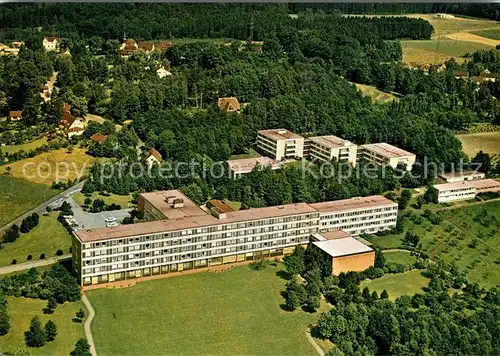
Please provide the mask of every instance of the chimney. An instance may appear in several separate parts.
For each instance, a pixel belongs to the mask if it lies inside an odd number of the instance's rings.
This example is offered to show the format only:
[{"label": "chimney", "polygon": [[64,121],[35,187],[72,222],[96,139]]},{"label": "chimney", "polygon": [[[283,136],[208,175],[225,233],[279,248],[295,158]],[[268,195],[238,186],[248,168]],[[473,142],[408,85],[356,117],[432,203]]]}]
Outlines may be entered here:
[{"label": "chimney", "polygon": [[178,199],[174,199],[173,204],[173,208],[182,208],[184,206],[184,202],[182,198],[176,198]]},{"label": "chimney", "polygon": [[227,216],[225,212],[220,209],[216,207],[214,207],[210,209],[211,214],[215,217],[219,219],[223,219],[227,218]]},{"label": "chimney", "polygon": [[166,201],[169,204],[175,203],[174,202],[176,198],[176,196],[167,196]]}]

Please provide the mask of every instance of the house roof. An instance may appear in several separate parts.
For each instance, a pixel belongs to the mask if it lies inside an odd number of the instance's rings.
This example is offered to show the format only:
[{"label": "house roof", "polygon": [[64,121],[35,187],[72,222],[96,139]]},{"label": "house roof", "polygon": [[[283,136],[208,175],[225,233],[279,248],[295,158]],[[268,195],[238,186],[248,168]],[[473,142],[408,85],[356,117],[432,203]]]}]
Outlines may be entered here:
[{"label": "house roof", "polygon": [[481,179],[483,180],[479,180],[471,181],[471,182],[476,188],[479,191],[486,189],[500,189],[500,182],[493,179]]},{"label": "house roof", "polygon": [[472,190],[475,189],[475,184],[474,186],[473,181],[459,181],[461,182],[457,182],[438,184],[434,185],[434,188],[438,190],[439,191],[443,191],[453,189],[463,188],[467,188]]},{"label": "house roof", "polygon": [[23,110],[12,110],[14,111],[9,111],[8,116],[12,118],[20,118],[22,116],[23,112]]},{"label": "house roof", "polygon": [[362,148],[367,150],[372,151],[384,157],[389,158],[404,157],[411,156],[415,156],[414,154],[392,145],[385,143],[376,143],[372,144],[368,144],[362,145]]},{"label": "house roof", "polygon": [[333,135],[326,135],[328,136],[323,136],[309,137],[308,139],[320,145],[324,146],[328,148],[336,148],[349,146],[353,146],[355,145],[351,142],[343,139]]},{"label": "house roof", "polygon": [[59,122],[59,125],[62,126],[71,126],[76,119],[77,118],[73,116],[70,111],[71,107],[71,105],[67,103],[65,103],[63,104],[62,113],[62,118]]},{"label": "house roof", "polygon": [[352,237],[343,237],[345,238],[340,238],[322,241],[317,241],[311,242],[316,246],[325,252],[332,257],[339,257],[359,254],[373,251],[373,249],[367,246],[356,239]]},{"label": "house roof", "polygon": [[90,139],[95,142],[105,142],[108,137],[108,135],[105,135],[95,134],[91,136]]},{"label": "house roof", "polygon": [[129,46],[133,46],[133,47],[137,46],[137,44],[135,40],[133,39],[126,39],[124,43]]},{"label": "house roof", "polygon": [[351,235],[343,230],[333,230],[335,231],[331,231],[319,233],[319,235],[323,236],[325,239],[326,240],[331,240],[343,238],[351,237]]},{"label": "house roof", "polygon": [[470,74],[466,71],[454,71],[454,75],[460,77],[468,77],[469,75]]},{"label": "house roof", "polygon": [[240,110],[240,104],[236,97],[224,97],[218,99],[218,107],[222,110],[228,112],[231,106],[232,107],[236,110]]},{"label": "house roof", "polygon": [[150,42],[140,42],[137,47],[145,51],[153,51],[154,49],[154,44]]},{"label": "house roof", "polygon": [[303,137],[285,129],[270,129],[268,130],[262,130],[258,131],[258,134],[265,136],[274,140],[282,140],[295,139],[299,139]]},{"label": "house roof", "polygon": [[75,127],[64,131],[65,135],[66,134],[74,132],[83,132],[84,130],[83,128],[79,127]]},{"label": "house roof", "polygon": [[169,50],[167,49],[172,46],[172,42],[168,41],[159,41],[158,44],[158,48],[163,51]]},{"label": "house roof", "polygon": [[245,173],[250,172],[258,165],[265,167],[269,166],[272,169],[278,169],[282,166],[280,164],[271,158],[262,156],[262,157],[245,158],[241,159],[228,160],[227,162],[231,170],[236,173]]},{"label": "house roof", "polygon": [[156,149],[152,148],[150,151],[150,156],[152,156],[158,160],[158,161],[162,161],[162,156]]},{"label": "house roof", "polygon": [[60,40],[60,38],[59,37],[51,36],[53,37],[49,36],[47,37],[44,38],[44,39],[49,42],[53,42],[55,41],[59,42]]}]

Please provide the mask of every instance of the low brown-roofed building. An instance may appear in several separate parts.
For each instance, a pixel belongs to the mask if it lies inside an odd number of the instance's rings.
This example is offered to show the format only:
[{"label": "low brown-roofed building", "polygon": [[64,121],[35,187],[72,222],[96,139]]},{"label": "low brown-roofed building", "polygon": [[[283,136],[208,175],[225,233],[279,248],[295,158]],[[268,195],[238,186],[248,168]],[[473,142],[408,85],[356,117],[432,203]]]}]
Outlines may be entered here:
[{"label": "low brown-roofed building", "polygon": [[481,172],[475,171],[458,171],[460,172],[448,173],[444,173],[439,175],[439,177],[446,181],[448,183],[476,180],[483,179],[485,178],[485,174]]},{"label": "low brown-roofed building", "polygon": [[455,78],[467,78],[469,77],[469,73],[466,71],[455,71],[454,74]]},{"label": "low brown-roofed building", "polygon": [[90,138],[92,141],[101,143],[107,140],[108,136],[109,135],[105,135],[95,134],[90,137]]},{"label": "low brown-roofed building", "polygon": [[9,111],[8,116],[10,120],[14,121],[18,121],[22,119],[23,110],[11,110],[13,111]]},{"label": "low brown-roofed building", "polygon": [[142,50],[147,53],[153,52],[155,48],[154,43],[150,42],[140,42],[138,45],[138,49]]},{"label": "low brown-roofed building", "polygon": [[226,213],[234,211],[234,209],[223,201],[222,200],[214,199],[210,199],[206,204],[209,209],[214,208],[216,208],[220,210],[221,212]]},{"label": "low brown-roofed building", "polygon": [[240,104],[236,97],[224,97],[218,99],[218,106],[222,111],[227,112],[240,112]]},{"label": "low brown-roofed building", "polygon": [[172,46],[172,42],[170,41],[159,41],[158,44],[158,49],[161,51],[166,51]]},{"label": "low brown-roofed building", "polygon": [[227,162],[231,171],[231,176],[236,177],[240,175],[249,173],[258,166],[264,168],[269,167],[273,170],[281,168],[281,164],[272,159],[268,157],[260,156],[262,157],[256,157],[239,159],[229,160]]},{"label": "low brown-roofed building", "polygon": [[475,186],[476,190],[476,194],[490,192],[500,192],[500,182],[493,179],[484,179],[480,180],[475,180],[470,182]]}]

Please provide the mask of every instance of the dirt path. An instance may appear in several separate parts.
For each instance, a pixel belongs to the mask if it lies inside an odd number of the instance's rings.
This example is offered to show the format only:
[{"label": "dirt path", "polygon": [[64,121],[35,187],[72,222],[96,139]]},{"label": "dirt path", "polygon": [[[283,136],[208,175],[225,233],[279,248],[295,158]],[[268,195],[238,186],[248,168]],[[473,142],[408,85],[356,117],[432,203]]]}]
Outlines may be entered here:
[{"label": "dirt path", "polygon": [[86,295],[82,292],[82,300],[89,314],[84,324],[84,329],[85,335],[90,346],[90,352],[92,356],[97,356],[96,350],[93,338],[91,331],[91,323],[95,315],[95,312]]},{"label": "dirt path", "polygon": [[310,328],[306,329],[306,337],[310,343],[314,348],[318,354],[318,355],[323,356],[326,354],[316,342],[310,333]]},{"label": "dirt path", "polygon": [[57,263],[58,261],[71,259],[71,254],[66,255],[49,258],[42,260],[33,261],[19,264],[2,267],[0,267],[0,275],[3,275],[21,271],[26,270],[33,268],[45,266]]}]

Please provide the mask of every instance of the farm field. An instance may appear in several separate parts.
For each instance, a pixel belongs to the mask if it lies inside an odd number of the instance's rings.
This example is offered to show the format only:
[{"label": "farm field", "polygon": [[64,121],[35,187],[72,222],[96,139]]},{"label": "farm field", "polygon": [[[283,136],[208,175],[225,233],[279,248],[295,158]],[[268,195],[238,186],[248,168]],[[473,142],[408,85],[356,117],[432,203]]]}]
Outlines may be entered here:
[{"label": "farm field", "polygon": [[86,293],[96,311],[96,316],[92,324],[92,329],[98,353],[103,355],[112,354],[165,354],[167,349],[169,354],[205,355],[209,354],[226,355],[258,354],[281,355],[299,354],[304,355],[314,355],[315,351],[306,338],[305,332],[308,325],[316,322],[320,312],[310,313],[299,310],[292,312],[282,310],[280,306],[285,301],[279,292],[284,291],[286,281],[277,275],[281,270],[281,264],[276,267],[269,266],[262,271],[255,271],[246,266],[235,267],[229,271],[198,273],[176,277],[142,282],[128,288],[91,290]]},{"label": "farm field", "polygon": [[33,150],[41,146],[47,142],[47,138],[46,137],[42,137],[42,138],[23,144],[17,145],[5,146],[1,146],[0,149],[2,152],[11,154],[22,150],[27,151]]},{"label": "farm field", "polygon": [[[442,223],[436,226],[431,224],[427,219],[423,218],[420,224],[416,223],[408,218],[405,219],[405,231],[411,231],[419,235],[423,246],[423,250],[427,252],[432,260],[437,260],[441,259],[447,262],[454,262],[463,271],[467,272],[470,280],[488,286],[500,284],[500,271],[498,267],[500,263],[500,251],[496,248],[500,242],[500,202],[495,201],[482,204],[440,211],[443,218]],[[401,246],[401,240],[405,233],[400,234],[374,237],[371,241],[387,248]]]},{"label": "farm field", "polygon": [[380,90],[373,86],[355,83],[354,83],[356,87],[360,90],[363,95],[371,97],[373,102],[378,103],[384,103],[391,102],[398,99],[395,95],[390,93],[384,92]]},{"label": "farm field", "polygon": [[492,30],[487,30],[471,31],[472,34],[494,40],[500,41],[500,29],[490,29]]},{"label": "farm field", "polygon": [[0,204],[0,226],[4,225],[50,198],[58,193],[58,191],[52,189],[47,185],[31,183],[31,182],[21,179],[14,178],[6,175],[0,175]]},{"label": "farm field", "polygon": [[470,53],[481,50],[487,50],[494,49],[494,46],[488,45],[480,42],[476,42],[469,40],[456,40],[448,38],[442,38],[438,41],[437,39],[425,40],[405,40],[400,42],[403,50],[403,61],[407,62],[426,63],[437,64],[454,57],[460,62],[463,62],[463,58],[459,58],[466,53]]},{"label": "farm field", "polygon": [[412,295],[418,293],[423,293],[422,287],[426,287],[428,285],[429,279],[423,276],[422,275],[420,270],[414,270],[403,273],[397,274],[387,274],[380,278],[372,280],[363,281],[360,285],[360,289],[367,287],[372,291],[376,291],[380,295],[383,290],[386,289],[389,295],[389,299],[393,300],[402,295]]},{"label": "farm field", "polygon": [[69,249],[71,246],[71,238],[67,230],[63,227],[61,223],[57,221],[58,212],[52,212],[45,215],[40,215],[39,225],[34,228],[29,232],[25,234],[21,233],[18,239],[14,243],[4,243],[0,255],[0,267],[10,265],[13,259],[16,259],[18,263],[26,262],[27,255],[31,254],[34,261],[38,260],[41,253],[45,254],[46,258],[54,257],[57,250],[61,249],[65,254],[69,253]]},{"label": "farm field", "polygon": [[[29,355],[67,355],[74,349],[74,345],[78,339],[84,337],[83,323],[74,323],[72,319],[80,308],[85,309],[82,302],[59,304],[52,315],[43,314],[42,310],[48,302],[38,299],[7,297],[7,309],[8,313],[11,318],[11,328],[8,334],[0,337],[0,350],[5,353],[9,351],[15,354],[20,350],[29,350]],[[28,330],[31,320],[36,314],[39,318],[44,326],[48,320],[52,320],[56,325],[58,333],[55,340],[47,344],[40,348],[29,348],[25,345],[24,336],[24,331]]]},{"label": "farm field", "polygon": [[[120,195],[112,194],[109,196],[100,195],[99,192],[95,192],[89,197],[93,200],[102,199],[106,205],[116,204],[120,205],[123,209],[127,208],[129,203],[130,203],[131,199],[130,195]],[[78,205],[84,206],[84,202],[87,196],[80,192],[73,196],[73,198]]]},{"label": "farm field", "polygon": [[491,155],[496,154],[500,154],[500,132],[487,132],[483,133],[479,133],[469,134],[457,135],[457,137],[462,143],[464,152],[471,158],[472,158],[481,150]]},{"label": "farm field", "polygon": [[12,176],[16,178],[22,178],[34,183],[51,184],[59,178],[59,180],[66,181],[70,179],[73,180],[83,174],[85,170],[90,168],[95,159],[85,153],[85,149],[79,148],[74,148],[70,154],[67,149],[61,149],[48,152],[42,153],[34,157],[18,161],[4,166],[0,169],[0,173],[5,172],[10,166]]}]

